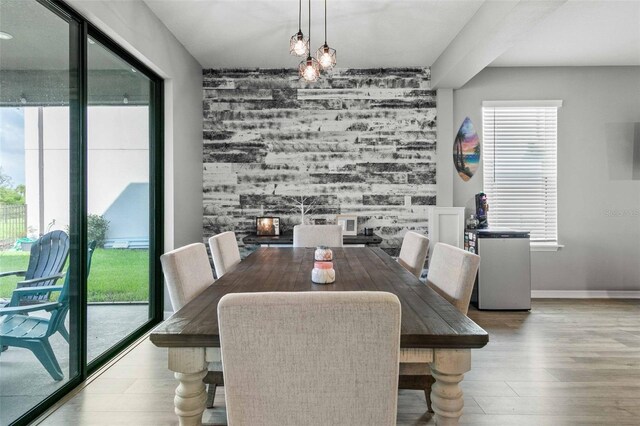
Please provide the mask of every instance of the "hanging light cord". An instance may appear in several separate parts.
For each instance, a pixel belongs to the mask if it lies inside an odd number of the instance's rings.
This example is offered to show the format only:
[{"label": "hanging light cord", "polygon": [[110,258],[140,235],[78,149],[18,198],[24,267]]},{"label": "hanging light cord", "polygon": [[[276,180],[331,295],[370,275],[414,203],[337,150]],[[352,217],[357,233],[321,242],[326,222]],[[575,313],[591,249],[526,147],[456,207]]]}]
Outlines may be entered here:
[{"label": "hanging light cord", "polygon": [[299,32],[301,32],[301,0],[299,0]]},{"label": "hanging light cord", "polygon": [[325,14],[324,25],[324,33],[325,39],[324,43],[326,46],[327,42],[327,0],[325,0],[324,3],[324,9]]},{"label": "hanging light cord", "polygon": [[310,55],[311,37],[311,0],[309,0],[308,4],[309,12],[309,26],[308,24],[309,30],[308,36],[309,50],[309,57]]}]

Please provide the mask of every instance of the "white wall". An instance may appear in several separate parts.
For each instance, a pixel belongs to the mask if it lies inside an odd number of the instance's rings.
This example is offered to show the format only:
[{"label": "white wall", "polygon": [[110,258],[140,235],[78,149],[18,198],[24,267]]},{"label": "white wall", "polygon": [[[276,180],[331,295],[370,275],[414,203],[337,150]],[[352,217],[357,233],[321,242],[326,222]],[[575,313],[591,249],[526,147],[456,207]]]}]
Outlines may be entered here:
[{"label": "white wall", "polygon": [[[25,159],[25,181],[27,212],[27,225],[30,237],[36,237],[50,230],[66,230],[69,222],[69,107],[48,107],[43,109],[43,188],[44,214],[43,221],[44,229],[40,229],[39,223],[40,203],[39,172],[39,154],[38,107],[26,107],[24,111]],[[55,221],[49,230],[47,225]]]},{"label": "white wall", "polygon": [[[640,180],[611,180],[610,167],[616,167],[616,158],[607,158],[606,128],[608,123],[640,122],[640,67],[567,67],[563,68],[487,68],[454,93],[454,135],[466,116],[470,117],[482,138],[481,102],[485,100],[561,99],[564,103],[558,114],[558,217],[559,241],[566,247],[557,252],[532,252],[532,289],[537,290],[602,290],[619,291],[640,290]],[[473,195],[482,190],[482,164],[476,175],[466,183],[454,174],[453,195],[454,205],[473,208]]]},{"label": "white wall", "polygon": [[[88,111],[88,192],[87,197],[88,213],[102,215],[131,183],[148,183],[149,179],[148,126],[148,107],[136,106],[89,106]],[[33,229],[35,236],[47,232],[47,225],[55,221],[51,229],[65,230],[69,222],[69,107],[43,107],[43,128],[44,216],[43,220],[45,229],[39,229],[39,196],[38,107],[26,107],[24,117],[25,145],[25,179],[28,228]]]},{"label": "white wall", "polygon": [[86,0],[68,0],[69,5],[165,79],[165,250],[202,240],[202,72],[202,68],[142,0],[122,1]]}]

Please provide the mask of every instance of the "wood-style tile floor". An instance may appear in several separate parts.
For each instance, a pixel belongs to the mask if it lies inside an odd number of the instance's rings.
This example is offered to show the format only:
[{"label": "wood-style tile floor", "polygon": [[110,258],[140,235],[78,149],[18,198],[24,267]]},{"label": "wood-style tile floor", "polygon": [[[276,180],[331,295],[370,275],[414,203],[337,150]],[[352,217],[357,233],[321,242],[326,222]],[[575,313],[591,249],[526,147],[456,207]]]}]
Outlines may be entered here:
[{"label": "wood-style tile floor", "polygon": [[[531,313],[513,312],[481,312],[472,310],[469,315],[490,333],[490,342],[484,349],[472,351],[472,368],[463,381],[465,409],[461,424],[486,425],[640,425],[640,300],[566,300],[535,300]],[[176,425],[177,421],[173,413],[173,394],[176,383],[167,368],[167,353],[145,340],[42,422],[46,425],[111,425],[118,424],[141,425]],[[400,391],[398,406],[398,425],[425,425],[434,423],[426,409],[423,394],[418,391]],[[204,420],[208,423],[225,424],[223,387],[216,396],[216,408],[205,412]]]}]

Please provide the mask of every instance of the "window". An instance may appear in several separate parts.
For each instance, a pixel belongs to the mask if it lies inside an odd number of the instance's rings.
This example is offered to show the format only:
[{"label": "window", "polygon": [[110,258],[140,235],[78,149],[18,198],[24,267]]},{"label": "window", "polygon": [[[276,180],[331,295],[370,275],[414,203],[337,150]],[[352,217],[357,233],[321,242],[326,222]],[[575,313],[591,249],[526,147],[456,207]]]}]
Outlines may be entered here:
[{"label": "window", "polygon": [[484,190],[488,197],[489,205],[488,220],[492,227],[517,229],[529,231],[533,245],[557,247],[558,241],[557,218],[557,111],[562,101],[484,101],[483,106]]}]

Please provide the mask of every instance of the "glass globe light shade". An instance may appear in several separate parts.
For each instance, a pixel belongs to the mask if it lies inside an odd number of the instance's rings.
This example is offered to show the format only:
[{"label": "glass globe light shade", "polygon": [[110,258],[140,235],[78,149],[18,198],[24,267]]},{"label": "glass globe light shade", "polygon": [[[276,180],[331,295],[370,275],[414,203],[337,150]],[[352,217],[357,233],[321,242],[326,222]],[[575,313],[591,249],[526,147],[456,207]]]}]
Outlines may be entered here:
[{"label": "glass globe light shade", "polygon": [[299,31],[291,37],[290,42],[290,54],[294,56],[303,56],[308,55],[309,49],[309,43],[308,39],[304,37],[303,32]]},{"label": "glass globe light shade", "polygon": [[299,66],[299,74],[301,78],[308,82],[313,82],[317,81],[320,75],[320,71],[321,69],[320,65],[316,59],[308,56],[306,60],[302,61]]},{"label": "glass globe light shade", "polygon": [[323,70],[329,70],[333,68],[336,64],[336,50],[331,48],[325,43],[325,44],[318,49],[316,53],[316,58]]}]

